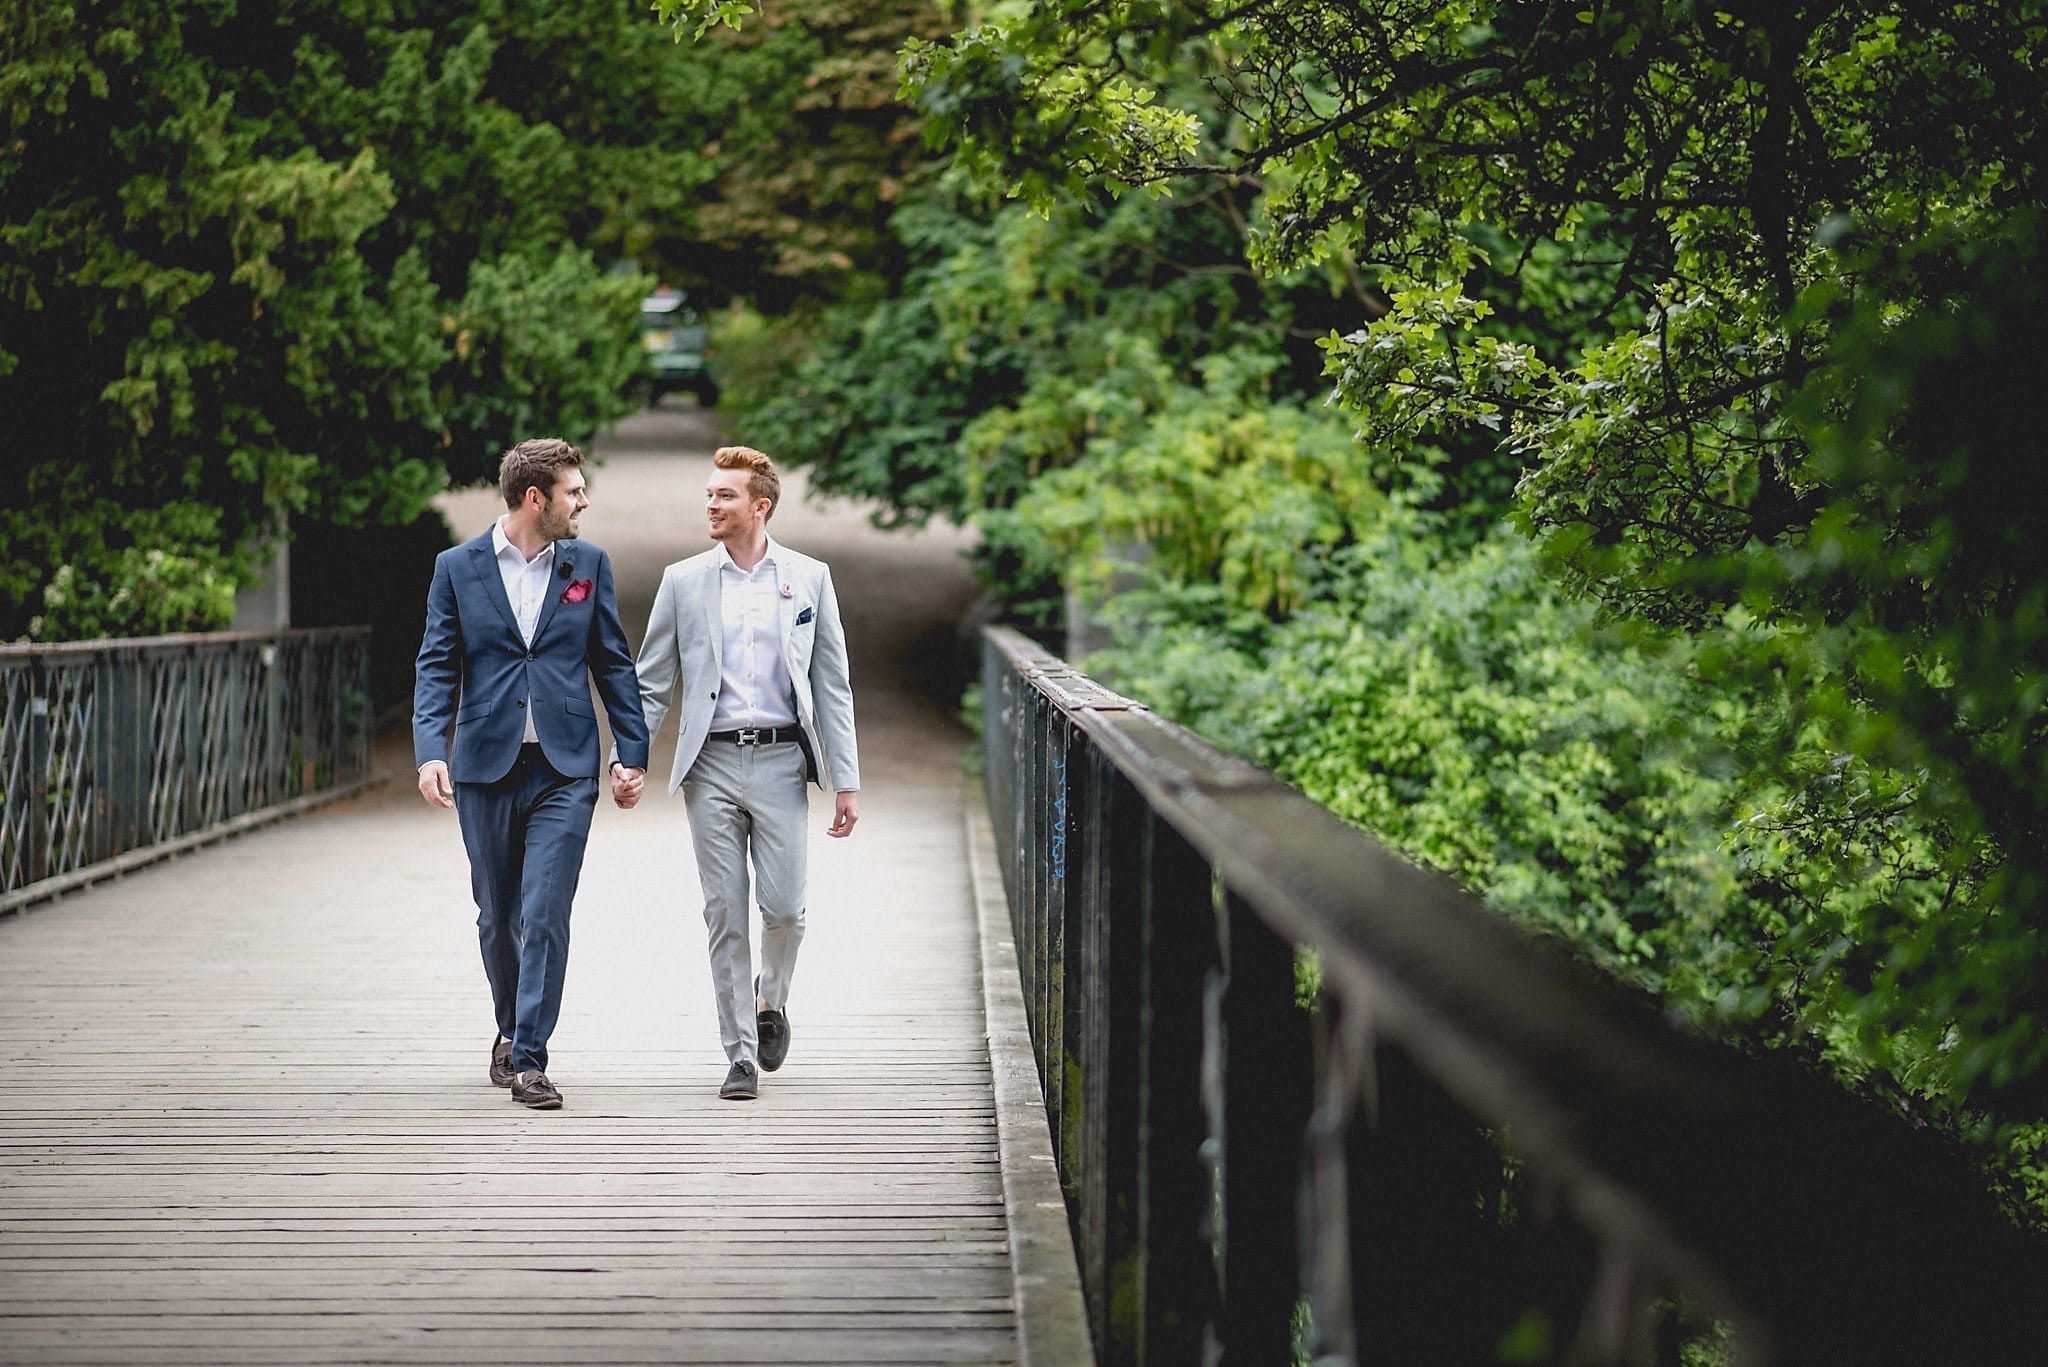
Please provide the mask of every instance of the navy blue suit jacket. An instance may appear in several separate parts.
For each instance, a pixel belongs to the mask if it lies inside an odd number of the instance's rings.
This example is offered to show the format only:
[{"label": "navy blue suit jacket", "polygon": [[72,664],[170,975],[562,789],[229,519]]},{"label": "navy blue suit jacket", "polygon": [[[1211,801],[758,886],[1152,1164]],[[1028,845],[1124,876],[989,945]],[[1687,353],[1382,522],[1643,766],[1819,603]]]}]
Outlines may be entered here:
[{"label": "navy blue suit jacket", "polygon": [[416,765],[443,759],[454,782],[489,784],[511,772],[522,742],[529,699],[537,737],[551,766],[568,777],[598,774],[599,736],[588,685],[593,678],[608,715],[620,764],[645,769],[650,747],[633,660],[618,613],[609,558],[599,546],[573,538],[556,542],[553,588],[544,601],[530,647],[521,639],[488,532],[437,556],[428,598],[424,636],[417,659],[413,727]]}]

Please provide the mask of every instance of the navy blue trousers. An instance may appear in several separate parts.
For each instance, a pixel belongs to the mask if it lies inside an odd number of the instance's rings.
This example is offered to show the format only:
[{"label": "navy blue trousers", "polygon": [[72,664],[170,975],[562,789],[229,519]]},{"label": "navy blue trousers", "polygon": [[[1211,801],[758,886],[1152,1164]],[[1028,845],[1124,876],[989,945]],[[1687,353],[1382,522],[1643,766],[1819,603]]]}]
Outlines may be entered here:
[{"label": "navy blue trousers", "polygon": [[569,778],[551,768],[538,745],[526,745],[511,772],[494,784],[454,784],[458,817],[471,867],[481,952],[500,1034],[512,1041],[512,1064],[517,1071],[544,1071],[548,1061],[547,1043],[558,1020],[567,959],[570,915],[598,792],[595,777]]}]

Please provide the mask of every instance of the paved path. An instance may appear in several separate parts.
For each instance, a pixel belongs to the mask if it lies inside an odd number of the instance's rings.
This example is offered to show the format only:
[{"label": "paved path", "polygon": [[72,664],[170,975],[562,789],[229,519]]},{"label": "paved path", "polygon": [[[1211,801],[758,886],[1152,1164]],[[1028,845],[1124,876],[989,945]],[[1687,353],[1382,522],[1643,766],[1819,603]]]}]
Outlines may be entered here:
[{"label": "paved path", "polygon": [[[455,820],[425,808],[405,780],[314,816],[263,830],[0,922],[0,1362],[1012,1362],[1017,1346],[974,922],[962,828],[961,732],[919,684],[949,662],[952,626],[972,595],[954,533],[882,537],[857,512],[816,510],[790,499],[774,522],[780,537],[832,559],[853,641],[865,780],[862,826],[850,842],[825,839],[826,807],[815,803],[810,928],[792,1001],[794,1052],[754,1104],[725,1103],[698,898],[680,800],[658,795],[631,814],[600,806],[578,903],[566,1002],[550,1072],[568,1097],[561,1113],[524,1112],[483,1080],[491,1030]],[[638,636],[662,563],[705,545],[699,509],[709,430],[690,410],[645,414],[602,442],[586,533],[615,553],[629,629]],[[449,501],[460,535],[492,516],[487,498]],[[381,746],[379,763],[410,771],[404,744]]]}]

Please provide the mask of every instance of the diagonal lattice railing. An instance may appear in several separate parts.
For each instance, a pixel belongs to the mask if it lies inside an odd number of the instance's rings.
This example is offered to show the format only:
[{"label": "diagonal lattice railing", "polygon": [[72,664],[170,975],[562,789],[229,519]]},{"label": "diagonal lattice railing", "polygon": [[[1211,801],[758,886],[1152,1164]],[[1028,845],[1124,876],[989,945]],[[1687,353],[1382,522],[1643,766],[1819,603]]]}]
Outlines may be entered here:
[{"label": "diagonal lattice railing", "polygon": [[136,854],[206,836],[307,797],[351,787],[369,777],[371,755],[368,627],[349,627],[264,633],[235,633],[0,647],[0,912],[64,889]]}]

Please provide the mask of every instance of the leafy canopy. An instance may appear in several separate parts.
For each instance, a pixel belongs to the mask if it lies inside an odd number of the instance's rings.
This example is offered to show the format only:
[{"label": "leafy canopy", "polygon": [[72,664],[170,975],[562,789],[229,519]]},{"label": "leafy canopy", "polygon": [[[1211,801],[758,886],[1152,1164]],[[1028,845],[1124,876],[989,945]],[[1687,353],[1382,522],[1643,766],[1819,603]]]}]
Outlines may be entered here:
[{"label": "leafy canopy", "polygon": [[[2048,903],[2047,617],[2042,611],[2043,492],[2016,471],[2026,356],[2038,354],[2044,15],[2041,3],[1929,7],[1881,3],[1405,3],[1377,0],[1161,5],[1144,0],[1049,0],[1006,7],[995,22],[909,54],[907,84],[969,169],[1027,200],[1230,177],[1261,189],[1250,256],[1270,270],[1345,258],[1376,282],[1386,310],[1325,339],[1330,384],[1369,448],[1395,452],[1487,435],[1520,471],[1515,513],[1561,584],[1632,620],[1694,637],[1724,687],[1771,698],[1742,755],[1757,815],[1797,849],[1800,956],[1851,961],[1845,1008],[1878,1047],[1926,1028],[1941,1036],[1948,1084],[2048,1102],[2048,999],[2041,934]],[[1560,282],[1539,336],[1501,325],[1491,295],[1532,269]],[[1883,832],[1903,821],[1925,834],[1905,864],[1837,856],[1892,848]],[[1216,121],[1171,98],[1191,70],[1230,117]]]},{"label": "leafy canopy", "polygon": [[[1136,693],[1292,778],[1314,796],[1722,1031],[1820,1056],[1848,1082],[1986,1146],[2009,1194],[2040,1216],[2040,1129],[2000,1127],[2048,1110],[2048,954],[2044,954],[2044,496],[2025,468],[2030,363],[2040,346],[2042,5],[1787,4],[1014,0],[947,42],[907,45],[904,83],[949,162],[951,200],[898,213],[912,268],[892,298],[820,335],[789,402],[750,414],[823,476],[915,515],[958,509],[978,516],[996,581],[1013,595],[1075,589],[1117,628],[1098,664]],[[1213,336],[1150,296],[1205,289],[1249,264],[1262,276]],[[1207,204],[1230,240],[1200,255],[1184,249]],[[1306,391],[1296,334],[1338,311],[1324,327]],[[706,5],[677,0],[669,16],[718,19]],[[1161,274],[1119,270],[1151,249]],[[1016,201],[984,213],[973,186]]]},{"label": "leafy canopy", "polygon": [[264,539],[292,526],[406,524],[443,485],[488,479],[507,444],[538,432],[580,436],[625,413],[641,362],[634,315],[646,267],[699,297],[829,298],[859,288],[895,246],[881,229],[898,191],[924,162],[909,112],[893,105],[895,46],[938,22],[924,6],[815,3],[738,41],[679,49],[634,0],[564,6],[548,0],[293,0],[279,8],[196,0],[80,6],[68,0],[19,0],[0,30],[0,402],[27,457],[18,494],[0,514],[0,639],[150,632],[225,625],[236,586],[253,577]]}]

